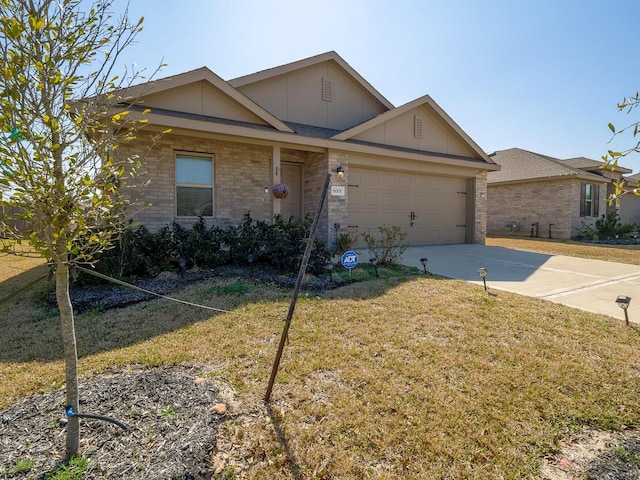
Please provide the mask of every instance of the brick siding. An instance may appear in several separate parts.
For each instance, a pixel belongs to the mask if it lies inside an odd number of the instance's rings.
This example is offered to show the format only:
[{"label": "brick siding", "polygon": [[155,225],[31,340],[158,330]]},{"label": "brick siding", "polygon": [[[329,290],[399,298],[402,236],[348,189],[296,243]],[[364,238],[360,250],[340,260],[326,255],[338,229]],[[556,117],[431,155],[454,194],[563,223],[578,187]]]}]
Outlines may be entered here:
[{"label": "brick siding", "polygon": [[139,187],[133,197],[144,202],[143,208],[137,207],[131,211],[134,220],[146,226],[151,230],[155,230],[173,221],[186,225],[192,224],[197,218],[176,216],[175,181],[175,153],[179,151],[212,155],[214,164],[214,215],[212,221],[217,225],[223,227],[239,223],[247,212],[256,220],[271,222],[272,216],[272,194],[263,192],[265,187],[270,187],[272,150],[270,147],[195,138],[185,136],[167,135],[160,140],[151,153],[147,153],[144,147],[133,145],[122,148],[124,154],[139,154],[143,160],[144,179],[150,182],[142,191]]},{"label": "brick siding", "polygon": [[473,204],[467,207],[476,210],[471,212],[474,219],[474,234],[473,243],[484,244],[486,240],[487,228],[487,171],[476,173],[475,181],[474,179],[475,184],[473,189],[475,196]]},{"label": "brick siding", "polygon": [[[583,223],[591,225],[595,224],[596,217],[580,217],[580,187],[582,182],[577,179],[534,182],[506,185],[489,185],[487,195],[487,233],[491,235],[506,235],[531,236],[531,225],[537,222],[539,226],[538,231],[540,237],[548,238],[551,223],[551,238],[562,239],[568,239],[578,236],[578,230]],[[599,209],[600,216],[606,212],[606,187],[603,183],[600,188]],[[520,225],[519,231],[514,231],[509,227],[513,222]]]}]

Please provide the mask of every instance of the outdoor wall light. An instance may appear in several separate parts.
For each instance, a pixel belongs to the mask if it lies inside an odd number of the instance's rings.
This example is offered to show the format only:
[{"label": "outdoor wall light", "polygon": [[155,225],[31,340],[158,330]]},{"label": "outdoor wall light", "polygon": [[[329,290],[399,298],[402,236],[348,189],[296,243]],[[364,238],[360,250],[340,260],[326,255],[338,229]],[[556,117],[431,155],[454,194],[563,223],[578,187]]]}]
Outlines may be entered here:
[{"label": "outdoor wall light", "polygon": [[488,272],[486,268],[482,267],[478,270],[478,273],[482,279],[483,281],[485,292],[487,289],[486,282],[486,278],[488,274]]},{"label": "outdoor wall light", "polygon": [[344,177],[345,170],[344,169],[340,164],[336,169],[336,171],[338,175],[340,178]]},{"label": "outdoor wall light", "polygon": [[428,273],[426,267],[426,266],[428,262],[428,258],[424,257],[422,258],[420,258],[420,262],[422,265],[424,270],[424,274],[426,274]]},{"label": "outdoor wall light", "polygon": [[631,297],[621,295],[616,298],[616,302],[619,307],[623,309],[625,316],[626,325],[629,325],[629,320],[627,311],[631,300]]},{"label": "outdoor wall light", "polygon": [[268,187],[264,187],[264,193],[267,194],[269,193],[269,189]]}]

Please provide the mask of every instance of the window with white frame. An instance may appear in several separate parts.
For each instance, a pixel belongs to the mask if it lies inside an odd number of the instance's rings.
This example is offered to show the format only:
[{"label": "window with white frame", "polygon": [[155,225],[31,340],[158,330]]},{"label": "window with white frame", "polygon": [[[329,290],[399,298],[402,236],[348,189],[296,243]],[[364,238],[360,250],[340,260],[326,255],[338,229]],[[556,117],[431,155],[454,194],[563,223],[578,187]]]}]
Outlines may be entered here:
[{"label": "window with white frame", "polygon": [[176,156],[175,169],[176,177],[176,196],[177,216],[213,216],[213,156],[177,153]]}]

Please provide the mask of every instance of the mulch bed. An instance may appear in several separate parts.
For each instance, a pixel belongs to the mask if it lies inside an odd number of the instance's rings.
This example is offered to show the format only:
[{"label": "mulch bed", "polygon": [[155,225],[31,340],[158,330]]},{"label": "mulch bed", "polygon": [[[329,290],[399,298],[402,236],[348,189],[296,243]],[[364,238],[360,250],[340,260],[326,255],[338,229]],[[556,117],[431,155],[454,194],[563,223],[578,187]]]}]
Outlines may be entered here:
[{"label": "mulch bed", "polygon": [[[158,276],[138,279],[134,282],[135,286],[162,295],[168,295],[172,292],[184,286],[215,277],[240,278],[249,278],[286,288],[293,289],[297,279],[297,275],[285,275],[279,272],[261,268],[252,268],[248,266],[223,266],[212,269],[203,269],[195,268],[187,271],[182,275],[169,272],[164,272]],[[70,294],[75,313],[81,313],[90,309],[102,309],[119,308],[157,298],[153,295],[113,283],[104,282],[97,285],[80,287],[72,285]],[[321,291],[336,288],[353,282],[349,279],[334,280],[330,277],[317,277],[310,275],[306,275],[302,286],[303,290]],[[54,292],[48,296],[48,303],[53,307],[57,306]]]},{"label": "mulch bed", "polygon": [[[228,418],[226,408],[232,394],[230,389],[210,378],[198,377],[198,370],[186,367],[173,366],[143,370],[114,370],[108,373],[80,380],[81,403],[79,412],[110,417],[126,424],[127,430],[103,420],[81,419],[81,454],[89,459],[89,467],[82,478],[89,479],[115,478],[148,480],[153,479],[211,479],[218,466],[215,459],[218,429],[221,422]],[[41,478],[59,468],[64,454],[66,430],[65,397],[64,389],[27,398],[1,412],[0,437],[0,474],[4,473],[6,478]],[[35,462],[30,471],[12,474],[7,473],[21,458]]]}]

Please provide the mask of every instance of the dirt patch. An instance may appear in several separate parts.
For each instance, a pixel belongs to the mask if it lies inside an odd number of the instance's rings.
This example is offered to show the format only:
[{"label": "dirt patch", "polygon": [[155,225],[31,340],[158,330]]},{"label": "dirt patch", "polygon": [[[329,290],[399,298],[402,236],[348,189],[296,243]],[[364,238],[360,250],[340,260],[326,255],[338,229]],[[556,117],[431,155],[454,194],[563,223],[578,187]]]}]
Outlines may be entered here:
[{"label": "dirt patch", "polygon": [[640,480],[640,430],[629,430],[618,432],[608,432],[589,428],[585,428],[582,432],[573,439],[563,444],[561,452],[556,455],[545,458],[541,470],[541,479],[546,480],[580,480],[584,479],[605,480]]}]

